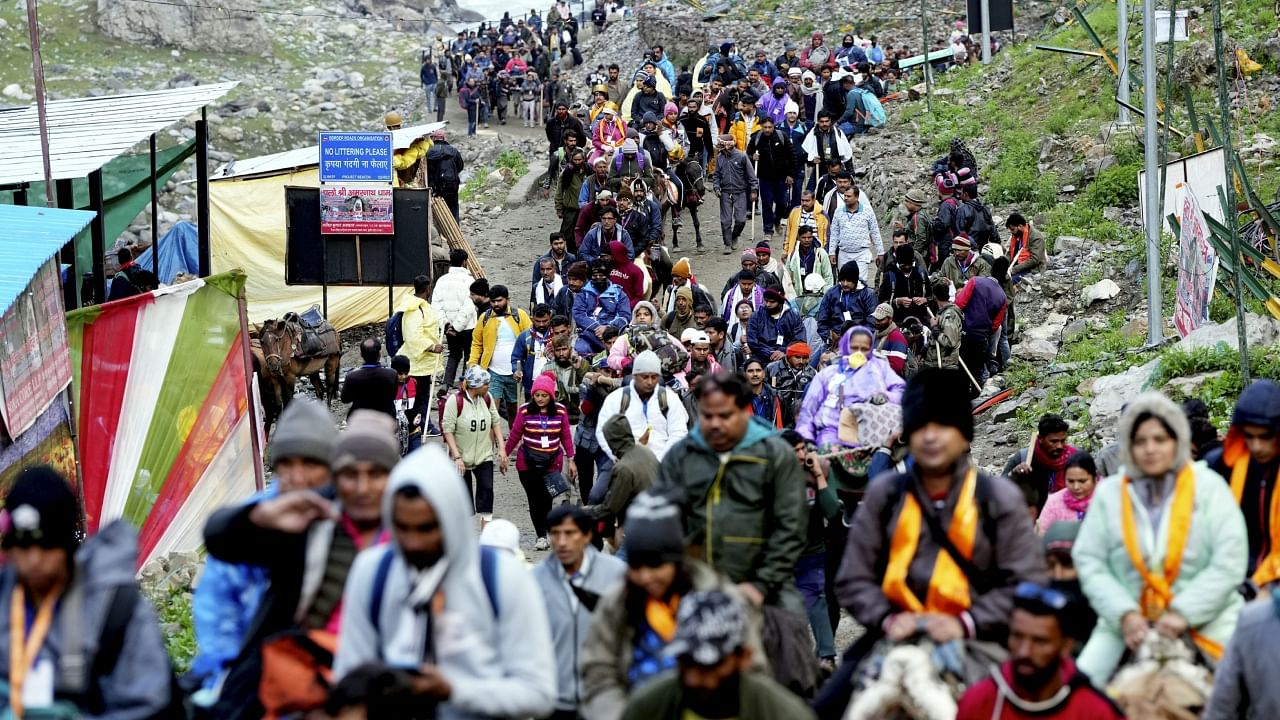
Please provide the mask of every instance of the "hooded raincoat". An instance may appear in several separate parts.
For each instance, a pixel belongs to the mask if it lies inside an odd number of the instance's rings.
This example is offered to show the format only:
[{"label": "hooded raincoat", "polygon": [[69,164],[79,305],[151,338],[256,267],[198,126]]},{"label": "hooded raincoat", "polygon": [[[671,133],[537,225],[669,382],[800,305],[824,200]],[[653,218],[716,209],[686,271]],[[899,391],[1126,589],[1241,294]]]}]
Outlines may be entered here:
[{"label": "hooded raincoat", "polygon": [[841,411],[850,404],[870,402],[877,396],[884,396],[889,403],[900,404],[905,383],[885,359],[872,353],[861,368],[853,368],[848,362],[851,338],[858,332],[874,338],[874,333],[867,327],[855,327],[848,330],[841,338],[839,348],[840,358],[819,372],[807,391],[797,419],[796,429],[801,435],[820,446],[839,444],[839,424]]}]

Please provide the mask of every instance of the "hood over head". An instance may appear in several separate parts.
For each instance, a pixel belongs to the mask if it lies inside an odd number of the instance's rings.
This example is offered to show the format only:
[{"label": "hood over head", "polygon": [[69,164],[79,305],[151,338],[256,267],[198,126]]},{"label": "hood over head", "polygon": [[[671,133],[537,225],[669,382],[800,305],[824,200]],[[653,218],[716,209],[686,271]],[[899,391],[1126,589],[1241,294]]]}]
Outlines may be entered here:
[{"label": "hood over head", "polygon": [[657,325],[660,319],[660,317],[655,306],[651,302],[642,300],[636,303],[632,310],[633,319],[637,311],[643,308],[648,310],[653,318],[653,323],[651,324]]},{"label": "hood over head", "polygon": [[1267,379],[1258,379],[1243,391],[1236,404],[1232,418],[1232,425],[1255,425],[1280,430],[1280,384]]},{"label": "hood over head", "polygon": [[[433,444],[423,446],[407,456],[393,469],[382,500],[382,509],[384,524],[391,526],[395,493],[402,488],[414,486],[433,507],[443,535],[443,556],[449,564],[445,582],[451,584],[460,578],[476,585],[477,601],[486,597],[479,572],[468,572],[469,567],[478,567],[478,543],[472,527],[472,505],[466,485],[441,447]],[[394,551],[400,552],[398,545]]]},{"label": "hood over head", "polygon": [[1128,403],[1117,427],[1117,440],[1120,445],[1120,459],[1123,465],[1133,476],[1139,472],[1132,454],[1132,437],[1137,427],[1139,417],[1153,416],[1163,421],[1172,431],[1177,443],[1173,467],[1175,473],[1191,460],[1191,432],[1189,422],[1180,407],[1162,393],[1153,391],[1144,393]]},{"label": "hood over head", "polygon": [[613,261],[614,267],[616,269],[631,262],[628,252],[624,243],[619,240],[614,240],[609,242],[609,254]]},{"label": "hood over head", "polygon": [[609,447],[617,458],[623,458],[636,444],[630,422],[625,415],[619,414],[609,419],[604,425],[604,436]]}]

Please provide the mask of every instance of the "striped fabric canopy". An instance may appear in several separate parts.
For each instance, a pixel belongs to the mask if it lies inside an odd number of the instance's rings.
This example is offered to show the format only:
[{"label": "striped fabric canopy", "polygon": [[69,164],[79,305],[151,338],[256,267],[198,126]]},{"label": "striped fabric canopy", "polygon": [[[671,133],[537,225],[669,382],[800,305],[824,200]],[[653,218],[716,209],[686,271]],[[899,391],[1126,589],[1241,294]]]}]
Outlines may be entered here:
[{"label": "striped fabric canopy", "polygon": [[240,325],[245,275],[233,272],[167,287],[127,299],[78,310],[67,315],[87,529],[91,534],[108,521],[124,517],[140,530],[139,564],[176,550],[190,551],[201,547],[204,521],[213,510],[255,492],[261,459],[254,456],[245,355],[247,338]]}]

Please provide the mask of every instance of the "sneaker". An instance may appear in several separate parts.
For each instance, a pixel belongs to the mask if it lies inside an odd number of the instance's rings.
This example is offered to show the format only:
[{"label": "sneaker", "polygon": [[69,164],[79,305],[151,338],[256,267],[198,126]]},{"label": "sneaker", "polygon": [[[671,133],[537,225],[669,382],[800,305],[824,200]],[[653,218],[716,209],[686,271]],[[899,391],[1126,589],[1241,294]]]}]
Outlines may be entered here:
[{"label": "sneaker", "polygon": [[440,437],[442,434],[440,429],[436,425],[433,421],[428,423],[428,428],[425,434],[425,437]]},{"label": "sneaker", "polygon": [[544,537],[538,537],[534,545],[534,551],[545,551],[549,550],[549,541]]},{"label": "sneaker", "polygon": [[722,251],[722,255],[730,255],[733,253],[733,249],[731,245],[726,245]]}]

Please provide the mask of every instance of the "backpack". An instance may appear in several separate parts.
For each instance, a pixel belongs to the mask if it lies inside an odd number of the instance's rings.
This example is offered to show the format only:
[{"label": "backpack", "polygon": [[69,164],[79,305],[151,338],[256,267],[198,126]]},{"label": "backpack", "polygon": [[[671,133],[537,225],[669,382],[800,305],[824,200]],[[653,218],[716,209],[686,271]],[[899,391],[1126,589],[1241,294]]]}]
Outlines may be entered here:
[{"label": "backpack", "polygon": [[[453,390],[448,396],[454,400],[456,413],[460,415],[464,406],[464,397],[465,391],[459,390]],[[447,397],[444,401],[439,404],[438,413],[438,426],[443,428],[445,411],[448,401]],[[487,408],[492,408],[493,401],[491,393],[484,393],[483,397]]]},{"label": "backpack", "polygon": [[884,127],[887,121],[887,115],[880,101],[873,93],[863,89],[861,93],[863,105],[863,113],[867,125],[873,127]]},{"label": "backpack", "polygon": [[964,230],[968,233],[975,243],[975,247],[980,247],[990,243],[1001,243],[1000,237],[989,208],[979,201],[975,200],[964,203],[974,210],[973,219]]},{"label": "backpack", "polygon": [[660,358],[663,375],[670,376],[680,372],[688,365],[689,353],[680,345],[672,341],[669,335],[659,327],[655,326],[633,325],[627,329],[627,338],[632,352],[637,355],[645,349],[653,351]]},{"label": "backpack", "polygon": [[[380,634],[381,626],[381,613],[386,582],[395,556],[394,549],[388,546],[379,560],[375,573],[368,611],[370,622],[375,632]],[[480,560],[481,574],[493,615],[496,619],[500,614],[500,608],[497,584],[497,575],[498,549],[481,545],[480,550]]]},{"label": "backpack", "polygon": [[443,146],[447,149],[440,152],[442,156],[439,162],[429,162],[436,159],[431,157],[431,150],[428,154],[428,181],[431,186],[445,190],[453,190],[458,188],[460,183],[456,170],[456,165],[453,161],[452,153],[447,152],[448,146]]},{"label": "backpack", "polygon": [[[669,409],[669,401],[665,392],[658,392],[658,403],[661,416],[665,419],[667,418]],[[622,397],[619,409],[619,414],[625,415],[630,405],[632,393],[626,392]],[[664,386],[660,386],[658,390],[662,390]]]},{"label": "backpack", "polygon": [[386,321],[384,330],[385,338],[385,345],[388,356],[394,358],[399,350],[404,345],[403,330],[402,332],[403,311],[397,311]]}]

